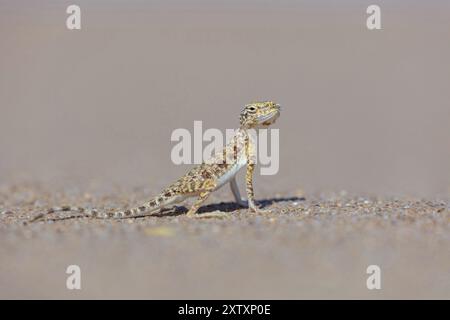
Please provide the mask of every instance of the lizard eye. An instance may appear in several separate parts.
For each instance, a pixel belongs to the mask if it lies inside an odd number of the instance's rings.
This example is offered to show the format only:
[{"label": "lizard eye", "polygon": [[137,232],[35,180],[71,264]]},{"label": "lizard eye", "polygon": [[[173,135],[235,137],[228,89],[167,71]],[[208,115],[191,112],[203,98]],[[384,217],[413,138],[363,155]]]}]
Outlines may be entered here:
[{"label": "lizard eye", "polygon": [[256,109],[254,106],[250,106],[248,109],[248,110],[253,112],[257,110]]}]

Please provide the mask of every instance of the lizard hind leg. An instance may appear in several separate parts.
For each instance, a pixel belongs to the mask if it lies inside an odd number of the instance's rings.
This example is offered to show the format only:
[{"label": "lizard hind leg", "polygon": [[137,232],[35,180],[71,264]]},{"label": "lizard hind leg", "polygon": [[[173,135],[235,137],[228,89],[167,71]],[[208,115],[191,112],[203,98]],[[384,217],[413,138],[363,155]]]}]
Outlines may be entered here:
[{"label": "lizard hind leg", "polygon": [[211,193],[211,192],[215,190],[217,185],[216,184],[213,180],[209,180],[204,183],[204,188],[200,193],[198,198],[194,204],[192,206],[186,215],[190,218],[219,218],[221,219],[230,217],[228,213],[220,212],[214,212],[208,213],[196,214],[200,206],[204,203]]},{"label": "lizard hind leg", "polygon": [[211,191],[203,191],[205,192],[201,192],[198,198],[193,205],[192,205],[187,214],[188,217],[192,217],[195,216],[197,211],[202,204],[208,197],[210,195]]},{"label": "lizard hind leg", "polygon": [[200,207],[206,200],[209,196],[212,191],[216,188],[216,182],[212,179],[208,179],[202,183],[202,185],[199,191],[200,191],[199,196],[195,202],[189,210],[187,214],[188,217],[194,217],[197,211]]}]

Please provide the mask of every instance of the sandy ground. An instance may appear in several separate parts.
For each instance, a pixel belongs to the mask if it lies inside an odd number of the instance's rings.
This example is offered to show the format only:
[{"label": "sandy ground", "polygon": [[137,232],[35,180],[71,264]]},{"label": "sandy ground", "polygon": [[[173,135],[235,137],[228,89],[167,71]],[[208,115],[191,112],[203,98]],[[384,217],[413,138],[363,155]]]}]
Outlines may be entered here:
[{"label": "sandy ground", "polygon": [[[113,221],[94,220],[83,218],[60,220],[72,215],[68,213],[48,215],[48,221],[22,225],[49,205],[68,203],[83,205],[112,207],[133,205],[148,196],[145,189],[119,193],[83,192],[74,189],[50,193],[38,185],[15,185],[1,189],[0,254],[0,298],[181,298],[295,299],[302,298],[429,298],[450,299],[450,208],[446,201],[432,201],[410,198],[379,198],[348,195],[344,192],[325,195],[279,195],[259,202],[266,209],[270,209],[271,213],[253,214],[238,208],[231,202],[220,202],[220,197],[213,196],[210,204],[201,208],[199,218],[191,219],[184,216],[185,208],[179,207],[163,216]],[[66,290],[66,267],[74,264],[80,266],[82,274],[82,289],[77,291]],[[382,273],[382,290],[371,290],[366,289],[366,267],[374,264],[380,266]],[[224,212],[220,218],[201,218],[202,214]]]}]

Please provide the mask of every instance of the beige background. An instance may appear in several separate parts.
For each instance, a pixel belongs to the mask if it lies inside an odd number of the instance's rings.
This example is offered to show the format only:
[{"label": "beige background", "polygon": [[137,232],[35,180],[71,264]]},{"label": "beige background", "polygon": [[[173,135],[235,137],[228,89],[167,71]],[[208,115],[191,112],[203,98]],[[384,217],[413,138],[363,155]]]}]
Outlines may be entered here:
[{"label": "beige background", "polygon": [[[449,209],[447,200],[450,193],[450,62],[450,3],[446,1],[376,1],[382,8],[382,31],[368,31],[365,25],[366,7],[374,1],[280,1],[211,2],[89,1],[76,1],[82,8],[82,31],[68,31],[65,26],[65,9],[73,1],[0,1],[0,209],[14,212],[0,215],[0,298],[449,298]],[[50,205],[70,204],[118,207],[138,204],[185,172],[187,167],[172,165],[170,135],[175,128],[192,128],[194,120],[204,120],[204,128],[236,128],[242,105],[254,99],[274,99],[284,107],[276,125],[280,130],[280,174],[256,178],[256,196],[258,200],[305,195],[306,199],[276,203],[271,215],[249,215],[244,209],[233,213],[228,220],[190,220],[182,216],[101,222],[84,219],[22,225],[23,221]],[[80,264],[83,273],[82,292],[67,291],[65,268],[70,264]],[[383,271],[383,291],[366,290],[366,266],[379,263]],[[211,197],[210,204],[233,199],[227,187]],[[340,193],[343,188],[356,197]],[[374,194],[382,198],[361,197]],[[401,201],[389,197],[401,195]]]},{"label": "beige background", "polygon": [[170,162],[170,133],[176,128],[192,128],[194,120],[204,120],[204,127],[232,128],[238,125],[238,114],[243,104],[254,99],[274,99],[285,107],[278,125],[281,137],[280,173],[276,176],[263,178],[282,192],[299,187],[307,191],[330,189],[425,196],[448,195],[450,183],[449,107],[450,89],[450,41],[449,4],[443,1],[396,3],[381,0],[383,31],[368,31],[365,26],[367,2],[306,2],[284,1],[277,5],[267,2],[248,1],[241,5],[210,4],[194,1],[190,5],[150,3],[142,1],[79,1],[82,11],[82,31],[68,31],[65,26],[67,0],[31,2],[2,1],[0,13],[1,58],[0,63],[0,178],[29,178],[55,181],[101,179],[101,184],[151,185],[159,188],[187,170]]}]

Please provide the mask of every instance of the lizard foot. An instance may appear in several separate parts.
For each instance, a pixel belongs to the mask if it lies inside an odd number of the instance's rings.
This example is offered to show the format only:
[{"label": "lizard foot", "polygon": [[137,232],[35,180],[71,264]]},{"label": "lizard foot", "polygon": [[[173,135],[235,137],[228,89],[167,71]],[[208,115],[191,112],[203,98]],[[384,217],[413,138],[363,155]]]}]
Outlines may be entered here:
[{"label": "lizard foot", "polygon": [[271,213],[273,212],[269,209],[262,209],[255,207],[251,208],[249,208],[250,213],[255,214],[266,214]]}]

